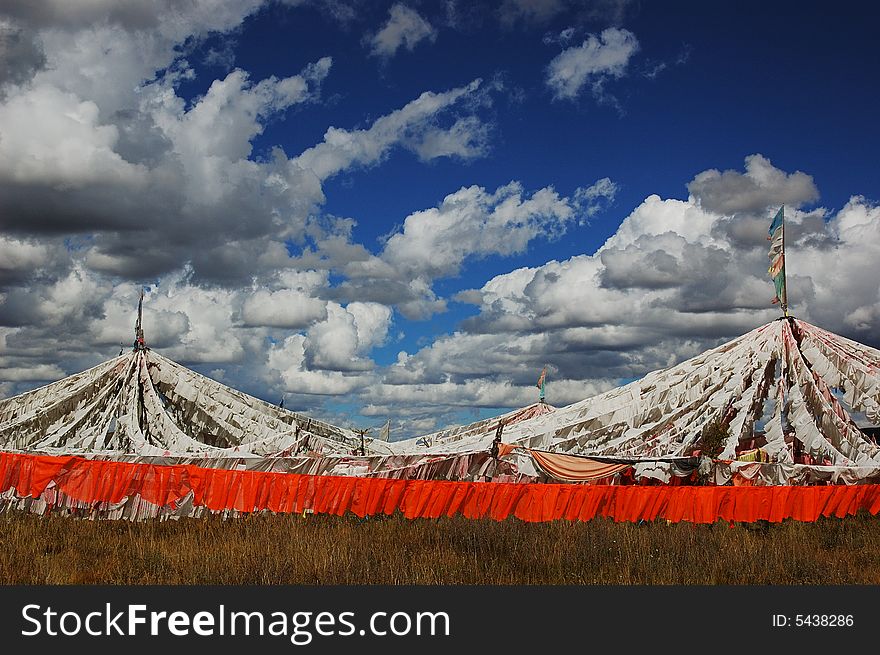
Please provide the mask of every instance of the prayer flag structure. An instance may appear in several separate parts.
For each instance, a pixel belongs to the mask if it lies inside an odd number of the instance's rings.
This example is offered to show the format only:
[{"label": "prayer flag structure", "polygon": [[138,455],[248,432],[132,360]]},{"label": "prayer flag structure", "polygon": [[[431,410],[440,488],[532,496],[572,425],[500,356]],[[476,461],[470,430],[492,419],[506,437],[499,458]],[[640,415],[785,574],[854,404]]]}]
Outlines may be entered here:
[{"label": "prayer flag structure", "polygon": [[[358,433],[284,409],[218,383],[141,346],[90,369],[35,390],[0,401],[0,509],[18,508],[40,513],[58,511],[105,518],[168,518],[222,511],[226,517],[255,512],[404,513],[411,517],[454,515],[500,518],[515,516],[530,521],[611,516],[619,520],[663,519],[692,521],[814,519],[821,515],[880,511],[880,449],[855,415],[876,426],[880,420],[880,352],[792,317],[782,317],[693,358],[630,383],[564,407],[538,403],[496,417],[401,441],[370,440],[361,456]],[[718,453],[710,457],[701,452],[703,430],[720,421],[727,435]],[[503,443],[494,439],[502,426]]]},{"label": "prayer flag structure", "polygon": [[[880,511],[880,351],[788,315],[784,254],[784,211],[781,207],[770,225],[770,272],[785,315],[683,362],[561,408],[544,402],[547,365],[539,375],[540,402],[501,415],[393,442],[388,420],[375,439],[364,439],[365,431],[340,427],[245,394],[180,365],[146,346],[140,296],[133,348],[94,367],[39,388],[0,401],[0,511],[62,512],[95,518],[166,519],[218,512],[230,517],[257,512],[388,514],[399,511],[412,518],[460,515],[501,519],[512,516],[528,521],[587,520],[598,516],[624,520],[714,521],[799,520]],[[708,433],[723,437],[709,445]]]}]

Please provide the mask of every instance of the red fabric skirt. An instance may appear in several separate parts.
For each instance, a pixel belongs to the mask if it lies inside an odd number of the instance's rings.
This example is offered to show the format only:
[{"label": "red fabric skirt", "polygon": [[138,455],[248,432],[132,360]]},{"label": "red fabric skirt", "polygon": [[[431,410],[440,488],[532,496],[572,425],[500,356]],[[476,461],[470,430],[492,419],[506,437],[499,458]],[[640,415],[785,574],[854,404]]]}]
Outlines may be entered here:
[{"label": "red fabric skirt", "polygon": [[742,522],[795,520],[812,522],[821,516],[845,517],[864,509],[872,514],[880,513],[880,485],[762,486],[642,486],[583,484],[529,484],[327,476],[205,468],[193,465],[160,465],[0,452],[0,493],[11,492],[16,498],[38,498],[48,491],[60,493],[80,507],[100,503],[119,503],[134,496],[148,503],[173,510],[191,492],[193,506],[215,511],[298,513],[305,511],[341,515],[347,512],[362,516],[400,512],[410,518],[433,518],[459,514],[471,518],[505,519],[512,516],[530,522],[561,519],[586,521],[600,516],[622,521],[665,519],[672,522],[713,523],[718,520]]}]

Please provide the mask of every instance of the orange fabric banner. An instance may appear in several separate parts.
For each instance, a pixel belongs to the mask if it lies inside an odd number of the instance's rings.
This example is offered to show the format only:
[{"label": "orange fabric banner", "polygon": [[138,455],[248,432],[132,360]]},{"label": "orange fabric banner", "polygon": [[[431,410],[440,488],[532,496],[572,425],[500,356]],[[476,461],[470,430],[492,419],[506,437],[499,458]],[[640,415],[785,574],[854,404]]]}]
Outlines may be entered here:
[{"label": "orange fabric banner", "polygon": [[794,520],[814,521],[821,516],[845,517],[863,510],[875,515],[880,513],[880,485],[770,486],[672,486],[548,484],[528,484],[325,476],[204,468],[192,465],[160,465],[0,452],[0,493],[12,492],[15,498],[50,498],[59,505],[63,497],[82,508],[101,503],[119,503],[131,497],[173,511],[191,492],[193,507],[203,507],[213,511],[235,510],[243,513],[267,510],[278,513],[310,511],[340,515],[350,512],[360,516],[401,512],[409,518],[431,518],[456,515],[501,520],[512,516],[531,523],[561,519],[584,521],[599,517],[622,521],[665,519],[674,522],[712,523],[719,520],[741,522]]}]

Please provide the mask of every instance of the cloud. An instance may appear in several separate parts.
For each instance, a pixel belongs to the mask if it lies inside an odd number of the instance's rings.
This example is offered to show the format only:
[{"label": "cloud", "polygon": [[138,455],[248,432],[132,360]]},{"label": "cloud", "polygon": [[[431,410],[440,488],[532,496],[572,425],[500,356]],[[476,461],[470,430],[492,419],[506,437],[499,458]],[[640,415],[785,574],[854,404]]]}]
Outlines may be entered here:
[{"label": "cloud", "polygon": [[[293,105],[315,98],[315,89],[326,77],[332,65],[331,57],[325,57],[306,67],[301,74],[280,79],[272,76],[255,84],[251,82],[247,73],[239,69],[232,71],[222,80],[215,80],[206,93],[191,109],[184,110],[181,98],[155,97],[156,115],[160,127],[187,163],[197,158],[206,168],[214,157],[234,161],[247,159],[252,152],[251,140],[262,132],[267,118]],[[197,181],[204,182],[211,178],[204,176]]]},{"label": "cloud", "polygon": [[235,48],[237,44],[234,38],[229,37],[219,39],[216,45],[209,48],[203,58],[203,63],[208,66],[218,68],[225,71],[229,71],[234,67],[235,61]]},{"label": "cloud", "polygon": [[628,30],[616,28],[607,28],[597,36],[592,34],[579,46],[568,48],[554,58],[547,67],[546,84],[551,88],[555,99],[575,99],[585,86],[589,86],[594,97],[603,98],[605,82],[611,78],[620,78],[624,76],[630,59],[639,49],[639,44],[635,35]]},{"label": "cloud", "polygon": [[276,380],[286,392],[297,394],[333,396],[347,395],[365,386],[374,378],[369,374],[347,366],[345,371],[333,370],[312,370],[308,362],[308,349],[310,345],[304,335],[291,335],[280,344],[271,346],[268,354],[267,365],[269,380]]},{"label": "cloud", "polygon": [[18,239],[55,236],[80,239],[81,251],[65,256],[104,274],[138,280],[170,274],[187,266],[194,284],[248,285],[254,277],[269,279],[293,264],[287,244],[304,240],[309,218],[321,210],[324,180],[351,167],[376,165],[395,147],[405,147],[425,161],[442,157],[473,158],[487,154],[490,129],[475,114],[490,99],[477,82],[443,93],[426,92],[403,107],[375,120],[367,130],[329,128],[324,141],[292,158],[276,147],[267,158],[252,147],[269,122],[283,119],[291,107],[318,102],[322,83],[333,66],[330,57],[322,57],[294,76],[253,79],[247,71],[235,68],[207,85],[205,93],[187,104],[176,89],[195,75],[174,45],[210,34],[222,42],[224,30],[234,30],[256,5],[241,5],[236,13],[227,4],[212,9],[195,1],[184,8],[168,7],[168,16],[152,5],[153,19],[146,20],[147,5],[121,13],[105,5],[91,7],[105,12],[105,20],[85,20],[91,13],[53,5],[41,13],[25,5],[13,5],[14,23],[35,30],[48,62],[25,85],[10,87],[0,102],[0,229]]},{"label": "cloud", "polygon": [[363,302],[351,302],[345,307],[346,311],[354,317],[354,322],[357,332],[357,351],[363,353],[367,352],[372,348],[385,342],[390,324],[392,313],[390,308],[379,303]]},{"label": "cloud", "polygon": [[0,235],[0,291],[9,286],[16,285],[22,285],[38,276],[47,274],[51,269],[55,268],[54,262],[59,255],[60,246],[56,244],[10,238]]},{"label": "cloud", "polygon": [[425,320],[436,314],[445,312],[447,308],[446,300],[437,296],[432,287],[430,281],[424,278],[417,278],[410,280],[395,279],[399,274],[392,270],[386,277],[385,273],[348,279],[326,292],[326,297],[342,302],[347,302],[355,298],[362,300],[393,306],[405,317],[412,320]]},{"label": "cloud", "polygon": [[[457,333],[436,340],[433,344],[412,355],[401,353],[397,362],[386,369],[382,382],[364,390],[363,396],[369,403],[382,407],[404,407],[409,413],[437,416],[454,409],[485,407],[521,407],[537,401],[538,392],[535,383],[542,368],[548,361],[550,345],[542,335],[520,336],[509,342],[510,335],[472,335]],[[549,376],[553,404],[566,404],[598,393],[614,386],[614,379],[584,381],[564,377],[555,365],[550,365]],[[604,353],[587,358],[598,364]]]},{"label": "cloud", "polygon": [[46,58],[41,46],[36,40],[33,33],[15,25],[11,21],[0,18],[0,93],[6,84],[21,84],[29,79],[46,64]]},{"label": "cloud", "polygon": [[523,251],[531,239],[543,232],[553,233],[562,231],[566,222],[575,214],[569,200],[561,198],[551,187],[544,188],[525,198],[521,184],[515,182],[498,188],[493,194],[478,186],[464,188],[446,197],[438,207],[412,214],[405,219],[402,232],[394,235],[387,241],[382,256],[396,270],[406,275],[436,277],[456,274],[464,260],[471,256],[484,257],[492,254],[509,255]]},{"label": "cloud", "polygon": [[336,371],[365,371],[373,368],[373,363],[363,357],[373,347],[382,343],[386,337],[392,315],[391,309],[387,306],[376,303],[351,302],[346,308],[333,302],[327,305],[327,318],[310,327],[303,343],[304,359],[308,367]]},{"label": "cloud", "polygon": [[74,95],[50,86],[35,86],[27,92],[12,97],[0,106],[0,123],[3,127],[3,138],[0,142],[0,181],[18,185],[44,185],[55,188],[77,189],[98,181],[118,185],[136,192],[142,188],[145,169],[126,161],[113,150],[118,138],[118,130],[115,126],[100,124],[98,106],[90,101],[82,101]]},{"label": "cloud", "polygon": [[335,235],[317,242],[316,249],[297,261],[300,266],[324,266],[343,273],[345,279],[326,292],[326,297],[339,301],[362,299],[395,306],[408,319],[425,319],[446,309],[446,300],[435,295],[433,284],[436,279],[457,276],[465,262],[496,256],[504,257],[523,253],[536,238],[555,239],[562,235],[571,223],[583,223],[603,206],[613,201],[618,187],[606,177],[589,186],[578,188],[571,197],[560,196],[552,187],[545,187],[529,194],[515,181],[491,191],[479,186],[464,187],[446,196],[438,206],[415,212],[405,218],[400,229],[387,236],[383,250],[377,255],[370,254],[361,245],[348,242],[350,235]]},{"label": "cloud", "polygon": [[[478,390],[492,383],[510,384],[503,406],[513,407],[535,399],[528,388],[543,365],[550,365],[548,400],[556,405],[568,403],[678,362],[779,316],[779,309],[769,304],[774,291],[767,270],[767,228],[776,208],[747,210],[735,202],[740,196],[739,184],[715,187],[716,207],[730,207],[728,214],[708,209],[701,199],[692,195],[686,201],[650,195],[625,218],[617,231],[596,252],[516,270],[492,278],[483,287],[458,294],[457,300],[478,304],[479,313],[461,323],[458,330],[413,353],[403,352],[385,374],[384,383],[396,387],[393,392],[379,386],[369,392],[369,400],[378,407],[395,405],[381,394],[427,411],[433,402],[442,405],[440,389],[446,399],[470,397],[476,405],[482,402]],[[786,209],[788,290],[793,312],[801,318],[869,344],[880,344],[876,320],[880,315],[880,297],[874,272],[880,252],[880,206],[856,195],[835,215],[821,208]],[[750,177],[753,195],[766,198],[800,177],[773,167],[766,158],[756,155],[746,158],[744,178],[760,162],[762,174]],[[815,197],[812,186],[797,182],[805,197]],[[707,179],[707,173],[699,173],[694,180]]]},{"label": "cloud", "polygon": [[514,181],[491,192],[479,186],[467,187],[447,196],[438,207],[413,213],[404,220],[402,231],[389,237],[381,256],[395,270],[406,276],[434,278],[455,275],[465,260],[493,255],[507,256],[523,252],[531,240],[541,236],[551,238],[565,232],[566,224],[580,215],[589,215],[598,199],[613,199],[615,185],[605,178],[587,189],[577,189],[574,199],[562,197],[551,187],[544,187],[527,197],[521,184]]},{"label": "cloud", "polygon": [[586,219],[593,216],[613,202],[619,190],[619,186],[608,177],[603,177],[590,186],[585,188],[581,187],[576,190],[574,196],[574,202]]},{"label": "cloud", "polygon": [[546,33],[542,39],[542,42],[546,45],[559,44],[557,45],[568,46],[575,37],[577,29],[573,27],[568,27],[557,33]]},{"label": "cloud", "polygon": [[[465,86],[440,93],[426,92],[400,109],[378,119],[367,129],[353,130],[331,127],[325,133],[323,142],[306,150],[300,155],[289,162],[292,167],[310,172],[319,180],[324,180],[354,165],[368,166],[380,162],[394,145],[402,144],[416,150],[420,147],[424,139],[435,127],[434,123],[439,115],[460,103],[475,99],[481,82],[478,78]],[[477,127],[472,123],[469,130],[461,132],[468,140]],[[423,149],[423,159],[432,154],[429,149]],[[466,143],[457,149],[469,149]],[[437,157],[455,153],[438,153]]]},{"label": "cloud", "polygon": [[383,58],[389,58],[395,55],[399,48],[403,47],[412,52],[417,44],[425,40],[432,42],[436,40],[437,32],[419,13],[403,4],[399,3],[390,7],[388,20],[380,30],[368,40],[372,55]]},{"label": "cloud", "polygon": [[130,278],[154,277],[192,264],[194,278],[239,281],[286,263],[283,240],[303,227],[308,213],[324,198],[319,184],[290,167],[280,151],[269,161],[255,161],[251,144],[268,123],[295,105],[315,101],[332,62],[324,56],[295,76],[251,80],[249,73],[237,69],[210,84],[206,93],[187,107],[177,92],[177,85],[194,74],[175,46],[186,40],[234,28],[258,3],[189,3],[182,6],[175,3],[131,3],[124,11],[108,3],[20,5],[7,5],[4,26],[33,30],[47,60],[25,84],[8,86],[0,104],[0,229],[19,238],[52,234],[81,238],[82,251],[71,255],[98,271]]},{"label": "cloud", "polygon": [[[351,238],[352,220],[322,216],[325,180],[348,169],[379,164],[395,147],[409,150],[422,162],[446,157],[469,159],[487,154],[492,126],[479,118],[498,86],[477,81],[443,92],[426,92],[363,128],[329,128],[323,141],[290,158],[280,147],[256,153],[253,145],[271,122],[284,120],[292,108],[319,103],[322,84],[333,68],[330,57],[320,57],[292,76],[256,78],[242,68],[225,71],[216,79],[199,80],[204,92],[186,102],[179,87],[196,79],[187,59],[197,42],[223,43],[260,4],[195,1],[180,3],[7,3],[0,12],[4,49],[15,69],[4,78],[0,106],[0,353],[7,376],[1,381],[3,394],[14,393],[44,379],[88,367],[132,343],[132,311],[141,282],[152,283],[143,309],[148,344],[183,363],[222,373],[228,382],[253,393],[273,394],[277,387],[293,390],[304,381],[310,394],[359,389],[375,376],[371,350],[387,341],[396,299],[401,314],[427,316],[446,307],[425,279],[403,280],[388,263]],[[328,272],[338,266],[344,279],[330,284]]]},{"label": "cloud", "polygon": [[[549,187],[528,193],[516,182],[490,191],[478,186],[464,187],[434,207],[409,215],[376,256],[352,241],[354,221],[337,218],[318,230],[314,260],[346,272],[341,283],[331,285],[327,268],[283,271],[260,287],[204,288],[194,283],[191,269],[166,277],[146,295],[145,310],[148,343],[177,360],[223,372],[225,382],[272,398],[285,394],[286,404],[347,425],[354,419],[325,404],[341,397],[363,417],[401,421],[398,437],[482,416],[477,410],[522,406],[536,400],[535,378],[548,365],[548,401],[561,406],[690,357],[777,316],[767,269],[766,229],[773,210],[746,211],[734,203],[741,190],[737,185],[715,187],[713,198],[732,213],[712,211],[694,194],[684,200],[650,195],[627,215],[616,232],[595,252],[501,274],[454,299],[475,304],[477,314],[415,352],[401,351],[393,365],[377,366],[371,351],[387,343],[396,314],[427,317],[447,302],[432,289],[433,276],[454,275],[465,260],[514,251],[544,231],[544,221],[563,230],[597,202],[609,202],[617,186],[605,177],[564,197]],[[130,343],[137,286],[118,284],[74,261],[71,267],[30,280],[26,293],[15,284],[3,292],[0,304],[0,355],[3,393],[13,393],[43,376],[49,380],[115,354],[120,343]],[[787,209],[789,293],[796,315],[867,343],[879,343],[880,296],[873,273],[880,251],[880,207],[857,195],[835,214],[809,206]],[[6,266],[13,272],[53,268],[53,244],[6,238],[5,249],[20,254]],[[752,177],[759,196],[793,178],[758,155],[747,158],[742,177],[760,160],[765,174]],[[436,257],[414,257],[416,250]]]},{"label": "cloud", "polygon": [[656,79],[659,75],[673,66],[677,66],[685,64],[689,60],[692,48],[689,44],[683,44],[682,49],[673,61],[658,61],[649,59],[645,61],[641,71],[642,76],[649,79]]},{"label": "cloud", "polygon": [[[759,153],[746,158],[742,170],[706,170],[692,177],[684,199],[649,195],[634,207],[598,251],[508,272],[451,295],[440,281],[460,275],[470,262],[523,255],[541,239],[553,239],[589,222],[619,197],[618,185],[607,177],[564,191],[547,182],[528,188],[521,182],[466,184],[396,218],[400,224],[376,246],[358,242],[356,219],[324,213],[326,183],[335,176],[381,164],[393,151],[406,151],[412,163],[487,156],[497,126],[487,117],[500,86],[479,81],[421,94],[367,121],[329,127],[318,142],[299,153],[255,147],[274,121],[288,120],[293,110],[317,112],[323,86],[333,73],[332,60],[320,53],[296,74],[262,77],[236,67],[201,80],[187,61],[195,42],[228,34],[259,6],[257,2],[30,3],[14,0],[0,10],[6,64],[0,98],[0,391],[6,395],[93,365],[131,343],[138,289],[150,283],[143,311],[148,343],[162,353],[266,398],[286,393],[286,406],[307,407],[313,415],[332,418],[342,395],[353,413],[407,417],[412,431],[459,420],[467,408],[512,407],[536,400],[535,378],[544,365],[550,367],[548,399],[555,404],[571,402],[690,356],[778,315],[767,270],[767,225],[778,204],[786,203],[789,293],[796,315],[870,344],[880,342],[876,263],[880,254],[880,207],[859,195],[835,213],[818,206],[819,190],[808,173],[780,170]],[[602,92],[607,81],[627,74],[638,43],[630,32],[612,28],[567,51],[573,65],[560,68],[556,97]],[[376,353],[400,330],[399,317],[422,320],[446,310],[449,300],[471,304],[472,317],[387,366],[378,365]],[[195,81],[203,93],[187,102],[180,87]]]},{"label": "cloud", "polygon": [[709,169],[696,176],[688,185],[689,192],[696,198],[700,205],[711,211],[723,213],[752,212],[783,204],[798,207],[818,199],[819,194],[811,176],[799,171],[788,174],[774,167],[771,162],[760,154],[746,157],[746,169],[744,173],[732,170],[721,172],[716,169]]},{"label": "cloud", "polygon": [[306,292],[290,289],[284,289],[276,291],[259,290],[248,296],[245,300],[242,307],[242,323],[247,326],[259,326],[278,327],[292,329],[303,329],[318,321],[326,319],[327,315],[326,303]]},{"label": "cloud", "polygon": [[[36,380],[40,381],[49,380],[53,381],[64,376],[64,372],[57,366],[53,365],[42,364],[34,367],[18,367],[0,366],[0,381],[7,382],[14,382]],[[0,357],[0,364],[4,360]]]},{"label": "cloud", "polygon": [[490,126],[474,116],[457,119],[453,125],[447,129],[437,128],[427,130],[416,138],[412,148],[421,161],[428,161],[441,157],[456,157],[464,160],[477,158],[487,155],[489,148],[489,142]]},{"label": "cloud", "polygon": [[655,79],[661,73],[668,68],[668,64],[662,61],[650,65],[650,67],[645,69],[642,73],[644,77],[651,79]]},{"label": "cloud", "polygon": [[33,284],[26,288],[18,287],[7,292],[1,306],[4,325],[20,325],[37,324],[56,335],[72,336],[76,335],[78,325],[101,315],[102,304],[112,291],[112,284],[91,274],[81,266],[74,266],[71,270],[48,283],[40,284]]},{"label": "cloud", "polygon": [[4,4],[4,13],[28,25],[69,30],[86,27],[97,22],[105,21],[128,30],[139,30],[158,27],[163,13],[171,9],[174,3],[170,0],[155,2],[147,0],[136,0],[121,5],[111,0],[96,0],[80,3],[69,3],[62,0],[48,0],[44,2],[30,2],[26,0],[10,0]]},{"label": "cloud", "polygon": [[681,261],[669,252],[669,241],[677,247],[680,238],[670,231],[665,245],[658,239],[654,239],[650,250],[646,251],[638,242],[623,249],[606,249],[599,255],[604,268],[602,275],[603,285],[607,287],[656,289],[674,287],[679,284],[682,276]]}]

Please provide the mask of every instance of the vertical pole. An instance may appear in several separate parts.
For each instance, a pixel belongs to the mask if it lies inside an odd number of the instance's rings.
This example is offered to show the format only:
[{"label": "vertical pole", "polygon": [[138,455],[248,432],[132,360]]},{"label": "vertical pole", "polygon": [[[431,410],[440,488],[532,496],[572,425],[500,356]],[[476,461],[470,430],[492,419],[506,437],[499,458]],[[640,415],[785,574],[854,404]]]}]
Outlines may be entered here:
[{"label": "vertical pole", "polygon": [[360,437],[360,443],[359,450],[361,456],[365,456],[365,435],[369,430],[369,428],[365,429],[354,430]]},{"label": "vertical pole", "polygon": [[787,286],[786,256],[785,253],[785,232],[784,203],[779,211],[783,211],[782,218],[782,242],[783,264],[783,292],[784,298],[780,298],[784,315],[786,317],[788,317]]},{"label": "vertical pole", "polygon": [[142,287],[139,295],[138,312],[136,328],[136,333],[139,333],[142,327],[142,305],[144,297],[144,292]]},{"label": "vertical pole", "polygon": [[146,350],[144,336],[142,326],[142,307],[144,296],[144,291],[142,286],[141,288],[139,298],[137,319],[135,329],[135,335],[134,350]]}]

